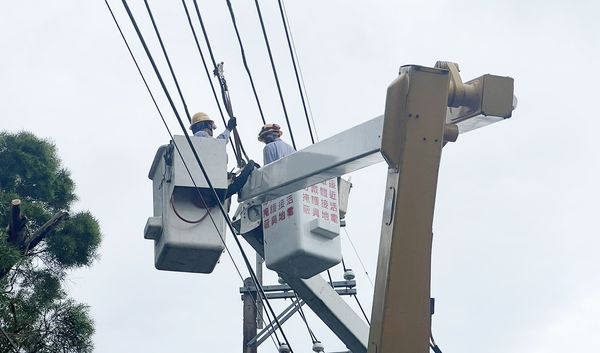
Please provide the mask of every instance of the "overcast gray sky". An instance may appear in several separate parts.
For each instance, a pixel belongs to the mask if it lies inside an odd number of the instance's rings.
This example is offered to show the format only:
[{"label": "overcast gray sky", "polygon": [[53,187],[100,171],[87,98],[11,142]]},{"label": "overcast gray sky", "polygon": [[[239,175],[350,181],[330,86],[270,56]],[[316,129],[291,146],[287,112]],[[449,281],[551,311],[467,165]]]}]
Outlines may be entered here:
[{"label": "overcast gray sky", "polygon": [[[464,135],[443,150],[434,227],[432,295],[438,300],[432,330],[444,352],[535,353],[581,352],[593,350],[593,340],[600,328],[600,306],[598,206],[600,166],[596,140],[600,126],[597,110],[599,74],[595,67],[600,53],[598,1],[327,1],[287,1],[287,9],[319,137],[327,137],[383,113],[386,88],[404,64],[433,65],[438,59],[459,62],[465,80],[489,73],[514,77],[519,104],[511,119]],[[27,130],[55,141],[65,166],[72,172],[80,199],[75,208],[90,210],[100,221],[104,237],[100,260],[92,267],[71,274],[68,288],[76,299],[89,304],[96,324],[96,352],[235,352],[241,348],[241,305],[238,290],[241,283],[229,258],[224,257],[212,275],[159,272],[153,268],[153,244],[142,237],[146,217],[151,216],[151,185],[146,176],[157,147],[169,139],[103,1],[4,1],[0,7],[0,129],[11,131]],[[199,1],[217,60],[223,60],[244,146],[253,158],[261,160],[261,146],[255,138],[261,123],[241,61],[225,1]],[[218,115],[180,1],[150,1],[190,109]],[[347,230],[374,280],[386,166],[380,164],[352,174],[353,187]],[[267,119],[284,125],[283,116],[253,2],[234,0],[233,4]],[[260,1],[297,141],[302,148],[310,143],[278,13],[276,1]],[[110,1],[174,132],[178,129],[119,1]],[[357,272],[359,299],[370,312],[372,288],[345,236],[343,242],[345,262]],[[296,352],[310,351],[310,339],[297,317],[284,326]],[[141,0],[130,4],[158,61],[160,54]],[[308,320],[328,352],[345,348],[312,314]],[[274,352],[274,345],[267,341],[259,351]],[[242,265],[241,257],[229,239],[237,264]],[[342,270],[336,266],[332,275],[341,280]],[[279,311],[290,302],[275,302]],[[276,282],[270,273],[267,282]]]}]

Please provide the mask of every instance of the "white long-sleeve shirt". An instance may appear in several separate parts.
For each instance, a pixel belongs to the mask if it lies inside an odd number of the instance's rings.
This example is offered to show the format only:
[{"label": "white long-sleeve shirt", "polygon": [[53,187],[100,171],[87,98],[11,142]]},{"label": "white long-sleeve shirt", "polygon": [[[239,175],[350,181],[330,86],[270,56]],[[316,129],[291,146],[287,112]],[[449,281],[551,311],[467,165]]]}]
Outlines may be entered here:
[{"label": "white long-sleeve shirt", "polygon": [[263,161],[265,165],[280,159],[296,152],[294,148],[280,139],[277,139],[272,142],[264,146],[263,153]]},{"label": "white long-sleeve shirt", "polygon": [[[222,139],[226,140],[226,144],[229,140],[229,139],[231,131],[230,132],[227,128],[223,133],[219,134],[216,138],[218,139]],[[209,138],[213,138],[206,132],[207,131],[201,130],[194,133],[194,136]]]}]

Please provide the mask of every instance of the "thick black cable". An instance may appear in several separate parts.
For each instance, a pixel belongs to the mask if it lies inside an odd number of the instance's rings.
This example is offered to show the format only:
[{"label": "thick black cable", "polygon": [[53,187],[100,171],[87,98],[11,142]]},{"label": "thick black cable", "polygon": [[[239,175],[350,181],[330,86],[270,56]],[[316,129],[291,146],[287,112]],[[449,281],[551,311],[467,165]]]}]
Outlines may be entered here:
[{"label": "thick black cable", "polygon": [[217,68],[217,63],[215,59],[214,54],[212,50],[208,36],[201,13],[200,12],[199,7],[196,0],[193,0],[194,5],[198,19],[202,29],[203,33],[212,62],[215,69]]},{"label": "thick black cable", "polygon": [[[195,188],[199,196],[205,207],[207,207],[207,205],[197,186],[189,168],[186,163],[178,146],[175,141],[171,132],[151,90],[132,51],[110,6],[107,0],[105,2],[118,30],[139,73],[163,123],[172,141]],[[216,230],[235,269],[243,283],[244,278],[227,245],[212,215],[209,211],[207,214],[211,219],[211,221]],[[268,312],[267,313],[267,319],[271,325],[272,321]],[[277,349],[277,344],[273,339],[273,342]]]},{"label": "thick black cable", "polygon": [[[208,207],[194,180],[190,170],[177,145],[174,141],[173,135],[171,132],[151,90],[132,51],[110,6],[107,0],[105,2],[126,46],[133,61],[153,102],[162,121],[173,143],[196,190],[205,207]],[[209,216],[224,245],[227,252],[239,276],[243,282],[243,277],[224,240],[212,216],[209,211]]]},{"label": "thick black cable", "polygon": [[370,326],[370,322],[369,319],[364,310],[357,296],[356,295],[352,295],[355,299],[366,321]]},{"label": "thick black cable", "polygon": [[[208,81],[212,91],[215,102],[217,106],[224,125],[225,127],[227,124],[226,119],[225,119],[220,102],[216,93],[216,91],[212,82],[212,78],[208,69],[204,55],[200,46],[194,29],[192,25],[191,19],[189,15],[187,7],[184,0],[182,0],[186,13],[196,44],[198,50],[207,76]],[[235,155],[237,154],[234,144],[230,136],[229,141]]]},{"label": "thick black cable", "polygon": [[[195,158],[207,183],[217,201],[219,198],[202,162],[192,142],[179,113],[172,99],[149,50],[133,16],[130,10],[126,0],[122,0],[132,23],[157,76],[162,88],[173,111]],[[264,301],[271,312],[288,347],[293,352],[285,334],[265,293],[263,288],[260,284],[244,250],[239,240],[235,235],[236,233],[230,218],[220,201],[217,204],[226,222],[241,253],[247,268]]]},{"label": "thick black cable", "polygon": [[[219,82],[221,89],[223,101],[230,118],[233,118],[233,113],[229,99],[226,85],[224,83],[224,79],[218,75],[219,71],[210,42],[198,5],[196,0],[193,1],[196,12],[203,34],[209,53],[211,60],[213,64],[213,74],[219,78]],[[237,129],[233,129],[234,139],[238,145],[240,150],[244,155],[247,161],[249,161],[247,154],[242,144],[238,134]],[[184,0],[182,0],[186,9],[186,13],[189,19],[189,13],[187,10],[187,7]],[[240,160],[239,154],[235,154],[238,159],[238,166],[240,165],[239,158]],[[189,20],[192,30],[195,33],[192,25],[191,24],[191,20]],[[197,40],[196,34],[194,34],[195,39]],[[211,81],[211,87],[212,85],[212,79]]]},{"label": "thick black cable", "polygon": [[[160,45],[165,58],[177,89],[177,91],[182,102],[184,107],[184,110],[189,121],[191,122],[191,116],[188,109],[180,87],[170,60],[160,34],[153,15],[147,0],[143,0],[147,10]],[[236,156],[239,156],[238,152],[232,142],[231,146]],[[241,148],[241,143],[236,145]]]},{"label": "thick black cable", "polygon": [[[150,88],[132,51],[110,6],[107,0],[105,2],[126,46],[133,61],[155,106],[160,117],[173,143],[196,190],[205,207],[207,207],[206,203],[197,187],[192,175],[176,143],[163,115]],[[213,217],[209,212],[208,214],[220,238],[223,243],[227,253],[232,262],[232,263],[240,278],[243,282],[243,277],[239,268],[236,263],[219,230]]]},{"label": "thick black cable", "polygon": [[[225,120],[217,95],[212,82],[212,78],[209,72],[208,67],[195,30],[191,18],[190,13],[185,0],[182,0],[182,2],[187,19],[194,38],[195,43],[202,60],[204,69],[211,87],[215,100],[219,109],[220,114],[224,123]],[[203,33],[215,71],[217,69],[216,63],[204,24],[196,1],[194,1],[195,8]],[[227,102],[225,98],[225,92],[222,91],[224,103],[229,113],[232,117],[233,113],[231,107],[227,107]],[[248,161],[248,157],[240,141],[239,140],[239,145]],[[266,314],[270,324],[271,323],[271,319],[267,310]],[[279,342],[276,331],[274,333],[278,342]],[[234,149],[234,153],[238,156],[238,155]],[[239,136],[236,135],[238,140]]]},{"label": "thick black cable", "polygon": [[290,39],[289,31],[287,26],[282,4],[282,0],[278,0],[278,4],[283,25],[291,58],[294,70],[298,88],[300,95],[307,124],[311,139],[312,144],[316,143],[315,142],[311,126],[305,101],[304,96],[301,85],[298,71],[295,58]]},{"label": "thick black cable", "polygon": [[283,110],[286,121],[290,134],[290,136],[294,149],[298,150],[297,149],[290,122],[280,84],[277,72],[271,50],[263,19],[262,14],[258,0],[255,0],[255,3],[261,26],[263,35],[267,49],[270,60],[271,65],[279,95]]},{"label": "thick black cable", "polygon": [[240,48],[241,55],[244,66],[248,76],[255,99],[263,124],[266,124],[266,120],[265,120],[261,104],[259,99],[257,93],[252,75],[248,65],[243,44],[237,25],[232,5],[230,0],[226,0],[232,22],[237,38]]},{"label": "thick black cable", "polygon": [[[143,0],[151,20],[152,25],[157,35],[158,40],[165,57],[167,63],[172,76],[175,78],[175,74],[170,59],[166,53],[166,49],[163,42],[159,32],[155,21],[149,6],[147,0]],[[177,80],[174,80],[175,85],[182,102],[186,116],[189,122],[191,122],[191,116],[188,109],[182,93],[181,89]]]},{"label": "thick black cable", "polygon": [[430,343],[430,347],[434,352],[435,353],[443,353],[439,347],[437,345]]},{"label": "thick black cable", "polygon": [[334,288],[334,287],[330,271],[329,269],[326,271],[328,276],[330,286],[333,288]]},{"label": "thick black cable", "polygon": [[[218,107],[220,115],[225,126],[227,125],[221,106],[220,102],[213,84],[211,76],[202,50],[195,30],[194,28],[188,8],[184,0],[182,2],[186,15],[189,25],[193,35],[196,46],[200,55],[207,78],[213,94],[213,96]],[[240,151],[236,150],[235,146],[242,146],[240,141],[236,134],[234,134],[235,144],[230,136],[229,140],[239,166],[240,163]],[[243,151],[246,158],[248,160],[247,154]],[[243,147],[239,148],[242,149]]]},{"label": "thick black cable", "polygon": [[310,327],[307,320],[302,307],[302,304],[299,297],[298,297],[297,293],[294,293],[296,300],[292,299],[292,301],[298,307],[299,313],[300,316],[303,321],[304,322],[311,339],[313,344],[318,340],[316,336]]},{"label": "thick black cable", "polygon": [[281,1],[285,20],[289,29],[289,33],[294,54],[298,61],[298,70],[304,93],[306,96],[306,101],[310,115],[316,141],[319,141],[318,131],[314,119],[314,115],[312,110],[308,93],[304,80],[303,74],[301,69],[299,56],[298,56],[295,44],[292,30],[291,25],[288,19],[285,3]]}]

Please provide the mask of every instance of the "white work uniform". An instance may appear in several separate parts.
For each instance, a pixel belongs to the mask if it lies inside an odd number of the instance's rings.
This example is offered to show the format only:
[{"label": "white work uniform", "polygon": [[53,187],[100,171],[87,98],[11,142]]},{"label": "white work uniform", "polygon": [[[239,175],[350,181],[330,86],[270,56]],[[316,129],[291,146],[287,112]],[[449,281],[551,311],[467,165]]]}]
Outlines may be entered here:
[{"label": "white work uniform", "polygon": [[[228,142],[230,135],[231,132],[227,129],[222,133],[220,134],[215,138],[219,139],[223,139],[227,141],[225,142]],[[201,130],[194,133],[194,136],[209,138],[213,138],[206,132],[207,131]]]},{"label": "white work uniform", "polygon": [[271,163],[296,152],[294,148],[278,138],[272,142],[266,144],[263,150],[263,159],[264,165]]}]

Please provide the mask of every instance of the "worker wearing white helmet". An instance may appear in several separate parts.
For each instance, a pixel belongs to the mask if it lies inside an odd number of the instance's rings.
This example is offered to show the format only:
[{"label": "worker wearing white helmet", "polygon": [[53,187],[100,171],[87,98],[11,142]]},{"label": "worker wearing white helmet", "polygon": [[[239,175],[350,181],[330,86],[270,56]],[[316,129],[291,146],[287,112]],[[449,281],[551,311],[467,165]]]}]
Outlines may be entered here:
[{"label": "worker wearing white helmet", "polygon": [[[191,123],[190,128],[195,136],[203,137],[207,137],[209,138],[213,137],[213,130],[217,129],[214,122],[207,114],[202,112],[199,112],[193,115]],[[228,141],[230,136],[231,131],[236,127],[237,124],[235,116],[228,121],[226,129],[223,133],[219,134],[216,138],[221,139]]]},{"label": "worker wearing white helmet", "polygon": [[280,159],[297,151],[294,148],[280,139],[283,133],[280,126],[276,124],[265,124],[261,129],[258,136],[258,140],[266,144],[263,150],[263,161],[265,165]]}]

